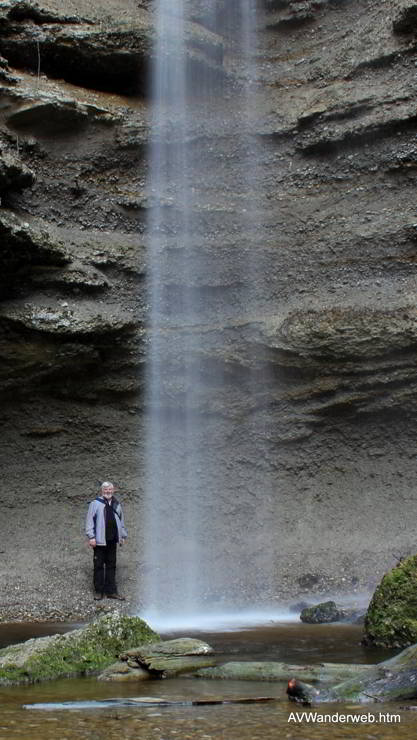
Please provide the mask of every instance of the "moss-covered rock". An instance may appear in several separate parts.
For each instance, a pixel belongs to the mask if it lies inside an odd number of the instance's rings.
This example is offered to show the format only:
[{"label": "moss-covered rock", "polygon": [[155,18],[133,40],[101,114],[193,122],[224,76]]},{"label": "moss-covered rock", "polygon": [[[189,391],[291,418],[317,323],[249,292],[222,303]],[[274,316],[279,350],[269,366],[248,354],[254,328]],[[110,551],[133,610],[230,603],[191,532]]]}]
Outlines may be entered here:
[{"label": "moss-covered rock", "polygon": [[111,665],[99,676],[99,680],[115,680],[119,681],[136,680],[146,680],[152,678],[168,678],[187,673],[191,673],[204,667],[217,665],[217,660],[213,654],[213,650],[206,642],[193,638],[184,637],[176,639],[144,645],[127,650],[120,655],[120,662]]},{"label": "moss-covered rock", "polygon": [[95,673],[113,663],[121,652],[138,645],[156,641],[159,637],[144,621],[136,617],[122,616],[115,611],[102,617],[84,628],[62,635],[33,639],[21,644],[9,646],[0,651],[0,685],[13,685]]},{"label": "moss-covered rock", "polygon": [[333,682],[339,683],[346,680],[369,672],[369,667],[365,665],[321,663],[314,665],[306,665],[298,666],[293,664],[273,661],[231,661],[215,667],[197,669],[192,675],[197,678],[222,680],[277,681],[287,680],[291,675],[296,675],[298,679],[326,684]]},{"label": "moss-covered rock", "polygon": [[218,662],[217,658],[213,654],[213,649],[205,642],[194,638],[184,637],[143,646],[126,651],[120,655],[120,659],[126,661],[134,671],[138,667],[143,668],[148,671],[150,675],[156,678],[167,678],[193,672],[201,668],[216,666]]},{"label": "moss-covered rock", "polygon": [[377,588],[370,603],[364,622],[365,633],[364,644],[389,647],[404,647],[417,642],[417,555],[407,558],[386,574]]},{"label": "moss-covered rock", "polygon": [[302,622],[314,624],[329,623],[339,621],[344,617],[344,613],[340,611],[334,601],[326,601],[313,606],[305,608],[301,611],[300,618]]}]

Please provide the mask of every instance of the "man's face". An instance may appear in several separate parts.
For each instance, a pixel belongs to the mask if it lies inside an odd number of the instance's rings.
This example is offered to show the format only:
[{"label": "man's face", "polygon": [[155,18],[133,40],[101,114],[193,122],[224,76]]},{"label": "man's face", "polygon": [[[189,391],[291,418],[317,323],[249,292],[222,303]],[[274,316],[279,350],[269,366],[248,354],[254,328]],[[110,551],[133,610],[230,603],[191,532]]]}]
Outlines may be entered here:
[{"label": "man's face", "polygon": [[110,499],[112,496],[114,492],[114,486],[110,485],[106,486],[105,486],[101,488],[102,496],[106,499]]}]

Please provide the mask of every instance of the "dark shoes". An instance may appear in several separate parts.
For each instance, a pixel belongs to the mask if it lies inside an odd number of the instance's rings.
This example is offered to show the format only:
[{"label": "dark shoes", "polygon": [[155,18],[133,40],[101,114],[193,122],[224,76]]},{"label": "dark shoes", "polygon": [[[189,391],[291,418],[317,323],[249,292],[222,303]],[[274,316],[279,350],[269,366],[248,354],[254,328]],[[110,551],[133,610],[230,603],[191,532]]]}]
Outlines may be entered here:
[{"label": "dark shoes", "polygon": [[96,592],[94,596],[94,600],[98,601],[102,600],[106,597],[112,599],[120,600],[121,601],[126,601],[125,597],[116,593],[109,594],[105,594],[98,592]]},{"label": "dark shoes", "polygon": [[122,601],[125,601],[125,597],[117,593],[114,593],[110,594],[106,594],[107,598],[114,599]]}]

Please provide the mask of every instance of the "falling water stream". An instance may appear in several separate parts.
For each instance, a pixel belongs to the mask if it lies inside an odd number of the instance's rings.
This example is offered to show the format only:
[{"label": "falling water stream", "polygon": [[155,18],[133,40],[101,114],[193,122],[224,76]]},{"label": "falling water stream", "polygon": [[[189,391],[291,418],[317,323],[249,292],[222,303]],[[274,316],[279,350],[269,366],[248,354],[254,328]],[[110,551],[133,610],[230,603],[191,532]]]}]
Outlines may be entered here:
[{"label": "falling water stream", "polygon": [[[175,323],[185,317],[190,328],[195,320],[193,306],[179,291],[166,286],[166,271],[171,271],[173,281],[179,273],[186,283],[189,271],[187,257],[191,238],[190,227],[191,191],[187,176],[187,139],[189,124],[186,92],[185,10],[183,1],[158,0],[156,4],[156,40],[152,73],[153,135],[150,154],[151,194],[153,201],[149,229],[150,280],[149,299],[151,316],[150,327],[149,371],[147,380],[148,418],[146,457],[147,462],[145,524],[146,560],[148,569],[143,586],[146,614],[151,620],[161,608],[173,608],[179,595],[184,608],[190,608],[195,588],[196,550],[196,526],[192,493],[195,485],[196,450],[193,443],[192,419],[189,412],[191,373],[190,364],[185,364],[183,383],[184,408],[180,413],[170,402],[169,384],[163,375],[173,350],[177,353],[177,361],[186,363],[192,350],[193,338],[192,329],[178,328]],[[161,582],[162,573],[166,576],[163,589]],[[189,454],[181,456],[181,448]],[[187,532],[194,533],[186,541]]]},{"label": "falling water stream", "polygon": [[[235,613],[255,600],[272,597],[273,560],[265,557],[265,545],[273,519],[265,509],[270,506],[273,482],[261,471],[248,493],[249,506],[240,505],[239,492],[249,484],[236,473],[239,445],[230,441],[238,434],[240,425],[232,381],[227,377],[233,364],[228,358],[228,345],[236,320],[249,325],[248,304],[255,313],[265,275],[256,255],[258,211],[262,193],[257,170],[261,152],[253,130],[254,116],[252,94],[256,76],[256,0],[235,0],[222,15],[218,0],[206,0],[200,26],[191,23],[193,4],[183,0],[157,0],[155,11],[156,36],[152,74],[153,117],[150,153],[149,286],[149,357],[147,383],[146,491],[143,524],[145,572],[140,577],[141,612],[155,627]],[[229,104],[230,86],[222,59],[228,45],[239,62],[239,75],[235,80],[233,113]],[[226,261],[224,243],[232,232],[231,260]],[[228,161],[243,174],[232,183]],[[247,379],[248,399],[256,390]]]}]

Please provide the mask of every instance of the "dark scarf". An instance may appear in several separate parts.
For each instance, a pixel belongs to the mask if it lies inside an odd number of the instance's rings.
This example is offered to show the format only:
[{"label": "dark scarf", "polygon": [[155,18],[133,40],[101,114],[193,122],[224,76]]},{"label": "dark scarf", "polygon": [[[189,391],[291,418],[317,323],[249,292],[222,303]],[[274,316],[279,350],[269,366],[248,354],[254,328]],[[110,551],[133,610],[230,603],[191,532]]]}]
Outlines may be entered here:
[{"label": "dark scarf", "polygon": [[118,541],[118,531],[116,519],[116,514],[115,509],[118,505],[118,501],[113,497],[109,500],[100,497],[97,499],[105,505],[104,511],[105,527],[105,531],[106,543]]}]

